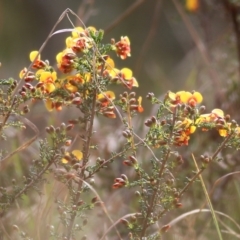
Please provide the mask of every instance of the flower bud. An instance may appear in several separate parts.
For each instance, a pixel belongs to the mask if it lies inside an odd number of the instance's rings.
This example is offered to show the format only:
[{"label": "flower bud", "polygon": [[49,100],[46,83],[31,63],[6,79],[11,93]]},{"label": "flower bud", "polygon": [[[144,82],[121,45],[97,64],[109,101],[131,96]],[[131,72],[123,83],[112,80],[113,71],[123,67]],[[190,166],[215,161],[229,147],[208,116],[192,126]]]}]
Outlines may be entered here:
[{"label": "flower bud", "polygon": [[175,204],[176,208],[181,208],[183,206],[182,203],[177,203]]},{"label": "flower bud", "polygon": [[36,86],[36,88],[39,88],[43,86],[45,84],[43,82],[39,82]]},{"label": "flower bud", "polygon": [[153,96],[154,98],[154,93],[150,92],[152,93],[148,93],[146,97],[147,99],[152,100]]},{"label": "flower bud", "polygon": [[72,124],[68,124],[66,128],[66,131],[71,131],[69,130],[73,129],[74,125]]},{"label": "flower bud", "polygon": [[69,138],[68,140],[65,141],[65,146],[70,146],[72,142]]},{"label": "flower bud", "polygon": [[136,98],[132,98],[129,100],[129,104],[133,104],[136,103]]},{"label": "flower bud", "polygon": [[106,117],[111,118],[116,118],[116,116],[114,112],[112,111],[106,111],[104,113],[103,111],[103,115]]},{"label": "flower bud", "polygon": [[129,93],[129,98],[135,98],[136,96],[136,92],[133,92]]},{"label": "flower bud", "polygon": [[32,89],[33,88],[32,84],[28,83],[25,83],[24,86],[29,89]]},{"label": "flower bud", "polygon": [[124,165],[129,166],[133,166],[134,164],[130,161],[128,160],[124,160],[123,163]]},{"label": "flower bud", "polygon": [[130,161],[134,164],[137,164],[138,163],[137,159],[133,156],[129,156]]},{"label": "flower bud", "polygon": [[82,103],[82,99],[80,97],[76,97],[72,100],[72,104],[78,105]]},{"label": "flower bud", "polygon": [[206,107],[203,105],[199,108],[199,113],[201,114],[205,112]]},{"label": "flower bud", "polygon": [[163,233],[167,232],[170,228],[170,225],[164,225],[161,229],[160,231]]},{"label": "flower bud", "polygon": [[129,224],[130,224],[128,220],[124,219],[119,220],[121,221],[121,224],[122,222],[125,226],[129,226]]},{"label": "flower bud", "polygon": [[25,114],[29,112],[30,110],[28,106],[24,106],[23,111]]},{"label": "flower bud", "polygon": [[62,131],[65,130],[66,124],[65,123],[61,123],[60,127]]},{"label": "flower bud", "polygon": [[128,100],[124,97],[121,98],[122,103],[126,103],[127,101]]},{"label": "flower bud", "polygon": [[121,178],[125,180],[126,181],[128,181],[128,177],[124,174],[121,174]]}]

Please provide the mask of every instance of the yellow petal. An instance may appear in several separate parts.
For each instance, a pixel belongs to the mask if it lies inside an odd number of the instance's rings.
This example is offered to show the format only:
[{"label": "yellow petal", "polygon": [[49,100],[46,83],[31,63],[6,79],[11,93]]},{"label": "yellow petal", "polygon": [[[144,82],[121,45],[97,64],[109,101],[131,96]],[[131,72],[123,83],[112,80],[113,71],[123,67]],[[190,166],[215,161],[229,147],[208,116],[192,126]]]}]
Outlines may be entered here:
[{"label": "yellow petal", "polygon": [[26,74],[27,70],[26,66],[25,68],[21,70],[19,74],[19,78],[22,79],[25,74]]},{"label": "yellow petal", "polygon": [[185,5],[187,10],[191,12],[192,12],[196,11],[199,7],[199,0],[186,0],[186,5]]},{"label": "yellow petal", "polygon": [[[37,58],[39,61],[40,57],[40,56],[39,52],[37,51],[32,51],[29,56],[31,62],[33,62],[37,55],[39,56]],[[38,55],[38,54],[39,54],[39,55]]]},{"label": "yellow petal", "polygon": [[197,127],[193,125],[191,126],[190,127],[190,132],[191,134],[195,132],[196,128]]},{"label": "yellow petal", "polygon": [[222,117],[223,119],[224,115],[224,112],[220,109],[213,109],[212,112],[213,113],[217,115],[218,117]]},{"label": "yellow petal", "polygon": [[189,98],[193,95],[189,92],[188,92],[183,91],[176,94],[179,94],[180,98],[183,103],[187,103],[189,99]]},{"label": "yellow petal", "polygon": [[62,62],[63,52],[59,52],[56,56],[56,59],[57,63],[61,63]]},{"label": "yellow petal", "polygon": [[87,29],[93,32],[96,32],[96,28],[92,26],[89,26]]},{"label": "yellow petal", "polygon": [[194,92],[193,95],[196,99],[197,101],[197,103],[201,103],[203,99],[203,98],[201,94],[202,93],[196,92]]},{"label": "yellow petal", "polygon": [[82,160],[83,156],[83,153],[82,152],[78,150],[74,150],[73,152],[72,150],[72,153],[79,161]]},{"label": "yellow petal", "polygon": [[[63,157],[61,161],[63,161],[61,162],[65,164],[68,163],[68,160],[64,158]],[[71,155],[67,152],[65,152],[65,155],[67,156]]]},{"label": "yellow petal", "polygon": [[123,68],[122,70],[121,68],[121,73],[125,74],[124,75],[125,80],[132,78],[132,71],[131,70],[127,68]]},{"label": "yellow petal", "polygon": [[176,99],[176,94],[170,91],[168,92],[168,96],[170,99],[171,100],[175,101]]},{"label": "yellow petal", "polygon": [[51,112],[52,110],[53,112],[53,104],[52,100],[48,99],[47,99],[45,103],[45,108],[46,106],[47,110]]},{"label": "yellow petal", "polygon": [[107,98],[112,100],[115,99],[115,93],[111,91],[108,91],[98,94],[97,98],[98,100],[102,99]]},{"label": "yellow petal", "polygon": [[46,83],[48,84],[45,84],[45,88],[49,93],[53,92],[56,88],[54,84],[50,83]]},{"label": "yellow petal", "polygon": [[106,68],[107,70],[111,70],[114,69],[115,65],[115,64],[112,58],[109,57],[105,62]]},{"label": "yellow petal", "polygon": [[226,129],[221,129],[218,131],[220,136],[225,137],[226,137],[228,132],[227,131]]},{"label": "yellow petal", "polygon": [[120,72],[120,70],[116,68],[112,68],[114,69],[110,69],[109,74],[112,78],[116,77],[119,72]]},{"label": "yellow petal", "polygon": [[67,48],[71,48],[73,45],[73,38],[71,37],[67,37],[65,41],[66,45]]},{"label": "yellow petal", "polygon": [[126,43],[130,45],[130,41],[128,37],[126,35],[125,37],[121,37],[121,40],[125,41]]},{"label": "yellow petal", "polygon": [[133,85],[131,86],[135,87],[139,87],[139,85],[136,79],[134,78],[132,78],[133,81]]},{"label": "yellow petal", "polygon": [[74,38],[78,38],[80,33],[84,31],[85,30],[81,27],[76,27],[72,32],[72,37]]}]

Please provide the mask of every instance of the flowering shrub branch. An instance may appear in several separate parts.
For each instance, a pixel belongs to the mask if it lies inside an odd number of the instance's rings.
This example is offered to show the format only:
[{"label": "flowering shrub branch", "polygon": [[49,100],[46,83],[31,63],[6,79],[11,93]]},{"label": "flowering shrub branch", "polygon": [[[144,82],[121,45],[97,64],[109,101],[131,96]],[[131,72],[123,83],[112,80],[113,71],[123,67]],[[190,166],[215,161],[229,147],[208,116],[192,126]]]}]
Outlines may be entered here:
[{"label": "flowering shrub branch", "polygon": [[[205,107],[201,104],[203,100],[202,94],[198,92],[180,91],[176,93],[169,91],[162,100],[155,97],[153,93],[148,93],[147,98],[153,105],[157,105],[158,109],[155,116],[149,117],[145,122],[148,131],[143,139],[136,136],[133,118],[138,116],[145,110],[142,106],[142,97],[137,95],[132,89],[140,85],[129,68],[116,69],[114,61],[109,55],[113,52],[123,60],[131,56],[131,47],[128,36],[121,37],[119,41],[112,40],[107,44],[102,43],[104,32],[93,27],[75,27],[65,41],[65,48],[56,55],[57,68],[50,64],[48,60],[44,60],[38,51],[32,51],[29,56],[31,63],[31,69],[24,68],[20,71],[19,78],[25,81],[16,95],[15,92],[19,84],[15,79],[0,80],[0,113],[3,119],[0,126],[1,137],[6,141],[10,141],[6,133],[7,129],[13,127],[22,129],[26,127],[20,120],[11,121],[9,116],[22,116],[30,111],[29,102],[44,102],[46,108],[49,113],[55,111],[68,111],[73,107],[78,113],[78,118],[72,118],[68,115],[68,123],[63,123],[59,126],[50,125],[46,127],[47,139],[39,141],[39,155],[32,161],[28,176],[18,183],[14,180],[12,188],[8,188],[4,186],[0,188],[0,211],[3,216],[12,209],[13,203],[33,189],[41,193],[41,186],[46,183],[49,175],[53,175],[56,181],[64,185],[67,190],[67,200],[56,199],[57,208],[62,227],[60,232],[53,227],[49,230],[48,236],[57,239],[78,239],[87,224],[88,218],[87,212],[103,204],[98,197],[92,195],[92,185],[97,174],[118,159],[122,159],[123,165],[131,169],[135,174],[135,178],[131,179],[123,172],[113,180],[112,188],[116,191],[121,188],[134,189],[137,202],[136,212],[122,217],[121,221],[113,224],[117,230],[116,224],[121,222],[125,229],[121,231],[116,230],[117,237],[122,238],[128,234],[129,239],[159,239],[170,227],[162,224],[161,230],[155,228],[155,224],[166,214],[172,210],[183,206],[181,198],[198,177],[218,155],[224,148],[229,147],[239,150],[240,146],[240,126],[220,109],[215,109],[205,115]],[[198,158],[203,162],[200,170],[196,172],[185,182],[176,181],[180,174],[179,167],[184,161],[180,148],[189,145],[193,134],[200,134],[215,129],[224,140],[211,156],[202,155]],[[125,139],[125,143],[119,152],[113,154],[106,160],[101,158],[101,153],[100,149],[95,160],[93,152],[99,149],[94,140],[94,120],[100,117],[105,117],[112,121],[119,116],[125,129],[122,134]],[[77,149],[69,150],[74,141],[70,134],[77,128],[81,143]],[[111,89],[111,85],[120,85],[124,92],[118,98]],[[141,148],[150,150],[151,155],[150,159],[143,159],[139,153]],[[8,154],[2,148],[0,154],[2,161]],[[103,238],[107,233],[102,228],[98,235]],[[21,239],[30,239],[26,234],[22,234]],[[145,161],[149,163],[146,168]]]}]

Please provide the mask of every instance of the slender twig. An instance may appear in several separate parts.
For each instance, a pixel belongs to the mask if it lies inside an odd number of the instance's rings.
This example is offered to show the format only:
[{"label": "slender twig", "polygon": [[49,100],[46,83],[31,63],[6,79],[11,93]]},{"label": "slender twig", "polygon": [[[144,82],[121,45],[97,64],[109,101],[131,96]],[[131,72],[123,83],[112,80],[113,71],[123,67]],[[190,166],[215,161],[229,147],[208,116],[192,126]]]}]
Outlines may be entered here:
[{"label": "slender twig", "polygon": [[80,181],[87,185],[92,192],[94,193],[97,198],[98,202],[100,203],[103,210],[103,211],[109,220],[112,224],[113,228],[114,227],[117,234],[120,240],[122,239],[119,232],[118,231],[115,225],[116,225],[116,222],[114,222],[108,213],[107,209],[104,203],[101,199],[99,195],[95,189],[88,183],[82,179],[78,177],[77,177],[73,179],[79,183]]},{"label": "slender twig", "polygon": [[143,3],[144,3],[145,0],[139,0],[135,2],[125,11],[125,12],[115,19],[115,21],[113,21],[105,30],[106,35],[108,33],[117,25],[124,19],[128,16]]},{"label": "slender twig", "polygon": [[155,35],[157,31],[157,27],[159,23],[158,19],[159,17],[161,7],[162,3],[162,0],[158,0],[154,6],[153,13],[154,11],[151,23],[151,27],[150,27],[148,35],[145,40],[143,45],[140,50],[138,59],[135,66],[135,73],[137,76],[139,71],[142,67],[142,65],[145,60],[145,55],[148,50]]},{"label": "slender twig", "polygon": [[122,219],[126,219],[132,217],[136,215],[136,213],[131,213],[133,214],[128,214],[120,218],[116,221],[115,221],[113,225],[112,225],[105,231],[103,235],[100,239],[101,240],[103,240],[106,236],[109,231],[115,227],[116,227],[117,224],[121,223]]},{"label": "slender twig", "polygon": [[31,180],[28,184],[26,184],[24,188],[13,197],[10,202],[11,204],[16,199],[26,192],[37,180],[41,178],[44,173],[49,169],[51,165],[55,162],[56,158],[57,157],[53,157],[51,161],[49,161],[49,163],[39,172],[35,178]]},{"label": "slender twig", "polygon": [[26,124],[35,132],[35,135],[29,140],[20,146],[12,152],[7,155],[2,159],[1,158],[0,165],[0,170],[3,170],[5,165],[2,164],[6,161],[6,160],[10,158],[16,153],[24,149],[30,145],[30,144],[36,140],[39,134],[39,131],[37,127],[31,122],[27,119],[26,118],[22,118],[22,121],[27,123]]},{"label": "slender twig", "polygon": [[238,59],[238,73],[240,78],[240,39],[239,22],[239,6],[237,4],[227,0],[223,0],[223,4],[225,8],[229,15],[230,15],[233,26],[233,29],[235,33],[236,39],[236,43]]},{"label": "slender twig", "polygon": [[5,116],[3,120],[3,121],[0,126],[0,130],[2,130],[8,119],[9,118],[14,107],[14,105],[17,99],[16,96],[14,96],[10,107],[9,110]]},{"label": "slender twig", "polygon": [[[197,178],[198,178],[205,169],[203,166],[190,180],[187,184],[181,191],[179,194],[179,196],[180,198],[183,194],[190,186],[196,179]],[[225,146],[225,144],[226,144],[233,134],[233,131],[232,133],[228,135],[217,149],[210,159],[212,162],[215,159],[218,154]]]},{"label": "slender twig", "polygon": [[[85,125],[85,129],[87,137],[86,142],[84,142],[83,151],[83,158],[81,171],[79,175],[80,179],[84,179],[85,169],[85,167],[88,161],[91,141],[93,129],[93,123],[95,115],[96,104],[97,96],[97,92],[96,88],[93,92],[93,95],[91,108],[90,119],[88,122],[89,123]],[[77,213],[75,210],[71,215],[70,221],[69,225],[67,229],[67,239],[70,239],[72,232],[73,226]],[[76,205],[79,200],[81,195],[81,190],[83,182],[81,180],[78,184],[77,191],[74,201],[74,202]],[[93,67],[93,76],[95,82],[97,78],[97,76],[95,75],[96,65],[95,67],[96,60],[94,57],[93,62],[94,66]]]},{"label": "slender twig", "polygon": [[[145,234],[146,230],[147,229],[149,225],[148,222],[148,218],[150,215],[154,207],[154,203],[155,203],[158,192],[158,187],[154,192],[152,196],[150,204],[148,208],[146,216],[144,220],[143,227],[141,233],[141,238],[143,238]],[[166,153],[166,155],[162,163],[161,164],[157,181],[157,187],[160,183],[160,180],[164,171],[165,167],[170,155],[171,150],[169,148]],[[177,107],[173,113],[172,128],[168,141],[168,144],[166,145],[170,145],[172,140],[172,138],[174,131],[175,121],[176,123]]]}]

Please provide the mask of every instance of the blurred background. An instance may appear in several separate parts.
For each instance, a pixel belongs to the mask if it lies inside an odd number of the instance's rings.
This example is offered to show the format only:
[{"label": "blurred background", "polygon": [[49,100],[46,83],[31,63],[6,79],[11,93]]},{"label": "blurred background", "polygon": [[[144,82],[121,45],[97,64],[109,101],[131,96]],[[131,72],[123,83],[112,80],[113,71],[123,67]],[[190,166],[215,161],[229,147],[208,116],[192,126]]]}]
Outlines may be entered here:
[{"label": "blurred background", "polygon": [[[77,13],[86,26],[94,26],[98,29],[105,29],[105,41],[109,42],[112,37],[117,40],[122,36],[128,36],[131,42],[132,56],[124,61],[115,58],[118,68],[127,67],[131,68],[140,86],[136,91],[139,95],[146,96],[148,92],[154,92],[156,96],[162,97],[167,91],[194,90],[201,92],[204,98],[203,104],[207,106],[207,113],[213,108],[221,108],[239,122],[240,118],[240,69],[239,65],[240,53],[240,0],[195,0],[196,5],[191,8],[185,0],[78,0],[52,0],[48,1],[34,0],[0,0],[0,60],[1,64],[0,73],[0,79],[12,77],[18,79],[19,71],[29,64],[29,53],[40,48],[62,13],[68,8]],[[213,198],[214,206],[233,217],[236,221],[240,222],[240,196],[239,178],[231,177],[222,182]],[[222,175],[239,170],[240,160],[238,154],[234,155],[226,151],[224,163],[214,163],[206,173],[207,185],[210,190],[215,181]],[[184,222],[180,228],[176,228],[178,239],[214,239],[214,232],[204,236],[205,218],[201,219],[194,218],[198,225],[194,226],[193,218]],[[46,111],[43,106],[38,105],[28,116],[42,131],[47,123],[58,123],[65,119],[64,111],[60,113],[54,113],[50,120],[45,116]],[[64,48],[66,36],[70,33],[63,33],[52,36],[42,53],[42,59],[47,59],[53,64],[56,54]],[[188,210],[198,208],[205,201],[200,188],[190,190],[186,203]],[[192,150],[198,153],[213,151],[206,143],[206,138],[198,138],[193,141]],[[142,121],[154,111],[148,101],[143,101],[144,112]],[[72,27],[69,21],[65,16],[57,27],[58,30]],[[221,139],[215,133],[211,133],[206,136],[217,144]],[[110,180],[106,176],[106,183],[110,189],[112,179],[118,174],[112,173]],[[73,15],[69,14],[72,21],[77,27],[81,24]],[[102,146],[110,146],[111,136],[102,142]],[[3,184],[9,176],[7,171],[0,179]],[[189,171],[191,163],[185,163],[183,170]],[[237,200],[233,209],[228,203]],[[175,239],[171,232],[166,239]],[[25,155],[32,151],[30,147]],[[239,239],[235,235],[232,239]],[[194,196],[195,203],[191,202]],[[179,213],[174,212],[176,217]],[[13,168],[11,164],[7,167]],[[188,211],[184,208],[182,212]]]}]

